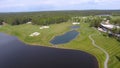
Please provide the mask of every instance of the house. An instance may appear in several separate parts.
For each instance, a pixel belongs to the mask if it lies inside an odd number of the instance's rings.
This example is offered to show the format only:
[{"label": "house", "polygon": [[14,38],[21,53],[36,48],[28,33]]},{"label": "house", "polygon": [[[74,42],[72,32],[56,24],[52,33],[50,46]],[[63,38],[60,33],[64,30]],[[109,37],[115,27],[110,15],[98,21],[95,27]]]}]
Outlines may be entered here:
[{"label": "house", "polygon": [[107,29],[120,28],[120,26],[114,25],[109,23],[109,20],[108,20],[104,23],[100,23],[101,26]]},{"label": "house", "polygon": [[113,35],[119,37],[120,37],[120,34],[113,33],[112,29],[113,31],[113,28],[118,28],[116,29],[120,28],[120,26],[114,25],[109,23],[109,20],[105,20],[107,21],[100,23],[100,27],[98,27],[98,30],[102,32],[103,32],[107,33],[106,32],[110,35]]}]

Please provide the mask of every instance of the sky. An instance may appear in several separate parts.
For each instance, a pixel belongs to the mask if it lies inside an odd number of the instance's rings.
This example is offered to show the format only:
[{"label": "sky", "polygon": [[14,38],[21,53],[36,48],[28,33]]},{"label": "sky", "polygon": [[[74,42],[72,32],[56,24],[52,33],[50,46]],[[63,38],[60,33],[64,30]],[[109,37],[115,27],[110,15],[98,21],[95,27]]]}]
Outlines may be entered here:
[{"label": "sky", "polygon": [[0,0],[0,12],[22,12],[37,11],[48,11],[63,10],[93,10],[91,9],[97,10],[95,9],[102,10],[116,10],[120,9],[120,0]]}]

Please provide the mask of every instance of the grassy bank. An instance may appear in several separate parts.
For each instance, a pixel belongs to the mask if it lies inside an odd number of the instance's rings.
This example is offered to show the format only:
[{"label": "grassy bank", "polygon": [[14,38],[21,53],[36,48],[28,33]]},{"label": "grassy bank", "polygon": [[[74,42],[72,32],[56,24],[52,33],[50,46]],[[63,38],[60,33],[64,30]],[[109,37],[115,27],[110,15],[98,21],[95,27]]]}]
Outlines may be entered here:
[{"label": "grassy bank", "polygon": [[[87,23],[82,23],[81,22],[80,27],[77,31],[81,32],[80,33],[80,35],[75,39],[68,43],[64,44],[62,44],[58,45],[58,48],[71,49],[77,50],[81,50],[89,53],[95,56],[97,59],[99,63],[99,68],[103,68],[103,63],[105,59],[105,55],[102,51],[97,48],[93,46],[92,45],[91,41],[88,37],[89,35],[94,34],[98,34],[95,36],[93,36],[93,38],[96,42],[96,44],[103,48],[109,53],[110,57],[110,59],[108,65],[109,68],[119,68],[120,66],[120,61],[114,56],[120,56],[120,43],[117,41],[115,39],[106,37],[101,34],[100,36],[98,32],[99,31],[94,30],[93,28],[89,27],[89,24]],[[7,26],[0,27],[0,32],[2,32],[10,34],[16,36],[21,40],[26,43],[31,44],[35,44],[45,46],[52,46],[49,42],[53,37],[61,34],[67,31],[69,31],[69,26],[73,25],[72,24],[68,22],[69,23],[53,24],[52,26],[51,24],[49,29],[44,29],[40,30],[39,27],[41,26],[36,25],[26,24],[15,26],[5,25]],[[36,37],[30,37],[29,35],[34,32],[40,32],[40,35]]]},{"label": "grassy bank", "polygon": [[[3,32],[11,35],[16,36],[22,41],[28,44],[35,44],[33,45],[37,44],[35,45],[51,46],[51,44],[49,42],[53,37],[59,34],[64,33],[64,32],[69,30],[69,26],[73,25],[70,23],[66,23],[68,22],[59,24],[50,25],[50,28],[46,29],[38,29],[41,27],[37,25],[26,24],[13,26],[7,25],[0,28],[0,32]],[[40,34],[39,36],[33,37],[28,36],[32,33],[35,33],[33,32],[39,32]]]}]

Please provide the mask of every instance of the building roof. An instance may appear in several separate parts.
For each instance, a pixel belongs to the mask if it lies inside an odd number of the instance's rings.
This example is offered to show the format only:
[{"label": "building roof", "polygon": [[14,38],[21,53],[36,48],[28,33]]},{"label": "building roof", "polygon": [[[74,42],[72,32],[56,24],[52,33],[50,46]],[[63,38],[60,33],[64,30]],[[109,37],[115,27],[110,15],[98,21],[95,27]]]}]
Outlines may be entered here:
[{"label": "building roof", "polygon": [[105,24],[101,23],[102,26],[108,28],[109,29],[116,28],[120,28],[120,26],[118,26],[111,24]]}]

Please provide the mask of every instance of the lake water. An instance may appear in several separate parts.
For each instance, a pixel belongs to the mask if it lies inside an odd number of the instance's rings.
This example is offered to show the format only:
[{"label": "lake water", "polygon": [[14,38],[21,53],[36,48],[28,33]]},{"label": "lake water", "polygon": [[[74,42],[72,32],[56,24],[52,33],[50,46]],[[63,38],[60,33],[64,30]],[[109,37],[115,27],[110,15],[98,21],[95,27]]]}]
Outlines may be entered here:
[{"label": "lake water", "polygon": [[58,36],[56,36],[49,42],[52,43],[54,45],[62,44],[67,43],[76,38],[79,34],[80,33],[75,30],[81,27],[79,26],[75,25],[70,27],[70,31]]},{"label": "lake water", "polygon": [[74,39],[75,37],[76,39],[76,36],[80,33],[75,30],[71,30],[73,31],[66,32],[65,34],[58,36],[54,37],[50,42],[51,43],[54,45],[67,43]]},{"label": "lake water", "polygon": [[70,30],[75,30],[81,27],[79,26],[75,25],[70,27],[72,29]]},{"label": "lake water", "polygon": [[0,68],[98,68],[98,64],[96,58],[93,56],[87,53],[81,51],[73,50],[61,49],[53,48],[38,46],[34,46],[25,44],[20,41],[15,37],[7,35],[8,34],[0,33]]}]

